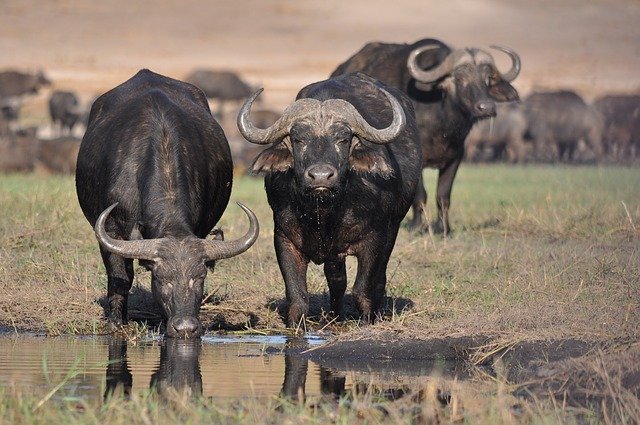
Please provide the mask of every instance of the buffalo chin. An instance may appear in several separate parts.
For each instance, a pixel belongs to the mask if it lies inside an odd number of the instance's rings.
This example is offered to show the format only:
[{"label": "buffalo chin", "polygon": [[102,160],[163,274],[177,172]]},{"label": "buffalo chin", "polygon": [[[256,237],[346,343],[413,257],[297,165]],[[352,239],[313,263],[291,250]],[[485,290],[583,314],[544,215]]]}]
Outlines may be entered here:
[{"label": "buffalo chin", "polygon": [[304,189],[304,194],[303,199],[323,203],[327,203],[331,202],[339,196],[341,192],[339,187],[334,187],[319,186],[315,187],[308,187]]}]

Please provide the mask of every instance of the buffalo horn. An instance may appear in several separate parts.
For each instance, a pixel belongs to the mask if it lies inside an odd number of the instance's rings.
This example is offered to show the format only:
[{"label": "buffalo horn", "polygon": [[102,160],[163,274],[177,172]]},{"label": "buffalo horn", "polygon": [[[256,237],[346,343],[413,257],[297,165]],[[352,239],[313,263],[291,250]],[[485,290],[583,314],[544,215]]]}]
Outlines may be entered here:
[{"label": "buffalo horn", "polygon": [[491,48],[501,51],[509,55],[512,61],[512,65],[511,69],[507,72],[501,75],[505,81],[510,82],[514,80],[519,75],[521,68],[521,63],[519,55],[513,50],[507,47],[495,45],[492,45]]},{"label": "buffalo horn", "polygon": [[385,144],[393,141],[404,128],[406,123],[406,117],[400,104],[396,98],[385,90],[381,88],[378,89],[387,97],[390,104],[393,115],[392,123],[386,128],[382,129],[377,129],[368,123],[351,103],[340,99],[333,99],[322,102],[323,109],[331,111],[337,115],[344,115],[353,133],[375,144]]},{"label": "buffalo horn", "polygon": [[435,68],[428,71],[424,70],[418,65],[417,60],[418,56],[427,51],[436,50],[440,49],[442,46],[438,44],[429,44],[412,50],[407,59],[407,67],[409,72],[414,79],[423,83],[429,83],[434,82],[451,73],[455,65],[454,56],[453,52],[448,55],[442,63]]},{"label": "buffalo horn", "polygon": [[246,100],[238,114],[237,125],[240,132],[247,141],[256,144],[268,144],[274,142],[288,134],[289,130],[289,124],[310,109],[310,105],[319,102],[313,99],[302,99],[295,102],[286,109],[283,114],[273,125],[266,129],[261,129],[254,126],[250,120],[250,112],[253,102],[264,89],[261,88]]},{"label": "buffalo horn", "polygon": [[94,227],[96,238],[104,249],[110,252],[126,258],[153,260],[157,257],[158,248],[162,243],[164,239],[152,239],[128,241],[115,239],[111,238],[107,233],[105,229],[105,222],[109,214],[119,203],[114,203],[102,212],[98,218]]},{"label": "buffalo horn", "polygon": [[252,211],[241,203],[237,203],[240,208],[242,208],[249,218],[250,227],[246,234],[239,239],[233,241],[211,240],[204,240],[204,248],[206,257],[210,260],[215,260],[233,257],[242,253],[252,246],[259,234],[259,224],[256,216]]}]

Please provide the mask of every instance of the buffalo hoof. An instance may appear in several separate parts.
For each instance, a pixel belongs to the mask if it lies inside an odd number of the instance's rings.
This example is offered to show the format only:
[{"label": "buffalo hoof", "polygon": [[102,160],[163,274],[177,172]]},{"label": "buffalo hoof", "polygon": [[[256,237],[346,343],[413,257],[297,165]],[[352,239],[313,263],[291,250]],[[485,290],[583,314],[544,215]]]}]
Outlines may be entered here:
[{"label": "buffalo hoof", "polygon": [[305,326],[305,322],[306,316],[308,312],[308,305],[291,304],[289,308],[287,320],[287,327],[296,330],[300,330],[304,331]]},{"label": "buffalo hoof", "polygon": [[430,227],[430,231],[434,234],[442,235],[445,237],[450,237],[452,232],[450,228],[447,226],[446,230],[444,225],[442,221],[443,220],[436,220],[431,223],[429,227]]},{"label": "buffalo hoof", "polygon": [[417,220],[413,219],[406,223],[406,229],[411,232],[420,233],[424,233],[427,231],[427,227],[424,224],[422,220]]},{"label": "buffalo hoof", "polygon": [[114,318],[111,314],[107,319],[107,324],[106,324],[108,332],[113,333],[119,332],[127,323],[123,322],[121,316],[115,317]]}]

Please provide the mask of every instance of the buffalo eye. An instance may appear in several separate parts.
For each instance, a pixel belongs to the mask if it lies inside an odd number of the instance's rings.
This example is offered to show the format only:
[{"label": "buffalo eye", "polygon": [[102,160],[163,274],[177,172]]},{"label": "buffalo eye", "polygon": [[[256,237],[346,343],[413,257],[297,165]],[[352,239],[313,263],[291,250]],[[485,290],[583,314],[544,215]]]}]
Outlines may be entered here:
[{"label": "buffalo eye", "polygon": [[343,138],[345,139],[340,139],[335,143],[341,145],[347,144],[351,141],[350,140],[349,138]]}]

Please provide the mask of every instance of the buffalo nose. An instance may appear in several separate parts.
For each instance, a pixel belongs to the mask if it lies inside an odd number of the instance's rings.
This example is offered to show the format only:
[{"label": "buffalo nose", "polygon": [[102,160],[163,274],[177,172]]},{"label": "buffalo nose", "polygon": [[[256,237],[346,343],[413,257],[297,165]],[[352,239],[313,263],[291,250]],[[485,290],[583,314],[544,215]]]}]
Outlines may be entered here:
[{"label": "buffalo nose", "polygon": [[496,106],[494,101],[488,100],[483,100],[476,102],[474,106],[475,112],[477,116],[487,117],[496,115]]},{"label": "buffalo nose", "polygon": [[190,316],[179,316],[171,319],[168,324],[168,332],[167,333],[169,337],[176,337],[180,338],[191,337],[197,337],[201,335],[202,329],[201,325],[199,321],[196,317]]},{"label": "buffalo nose", "polygon": [[335,181],[337,176],[337,172],[336,168],[330,165],[326,164],[321,164],[319,165],[314,165],[308,168],[306,172],[306,176],[311,185],[316,186],[324,186],[331,185]]}]

